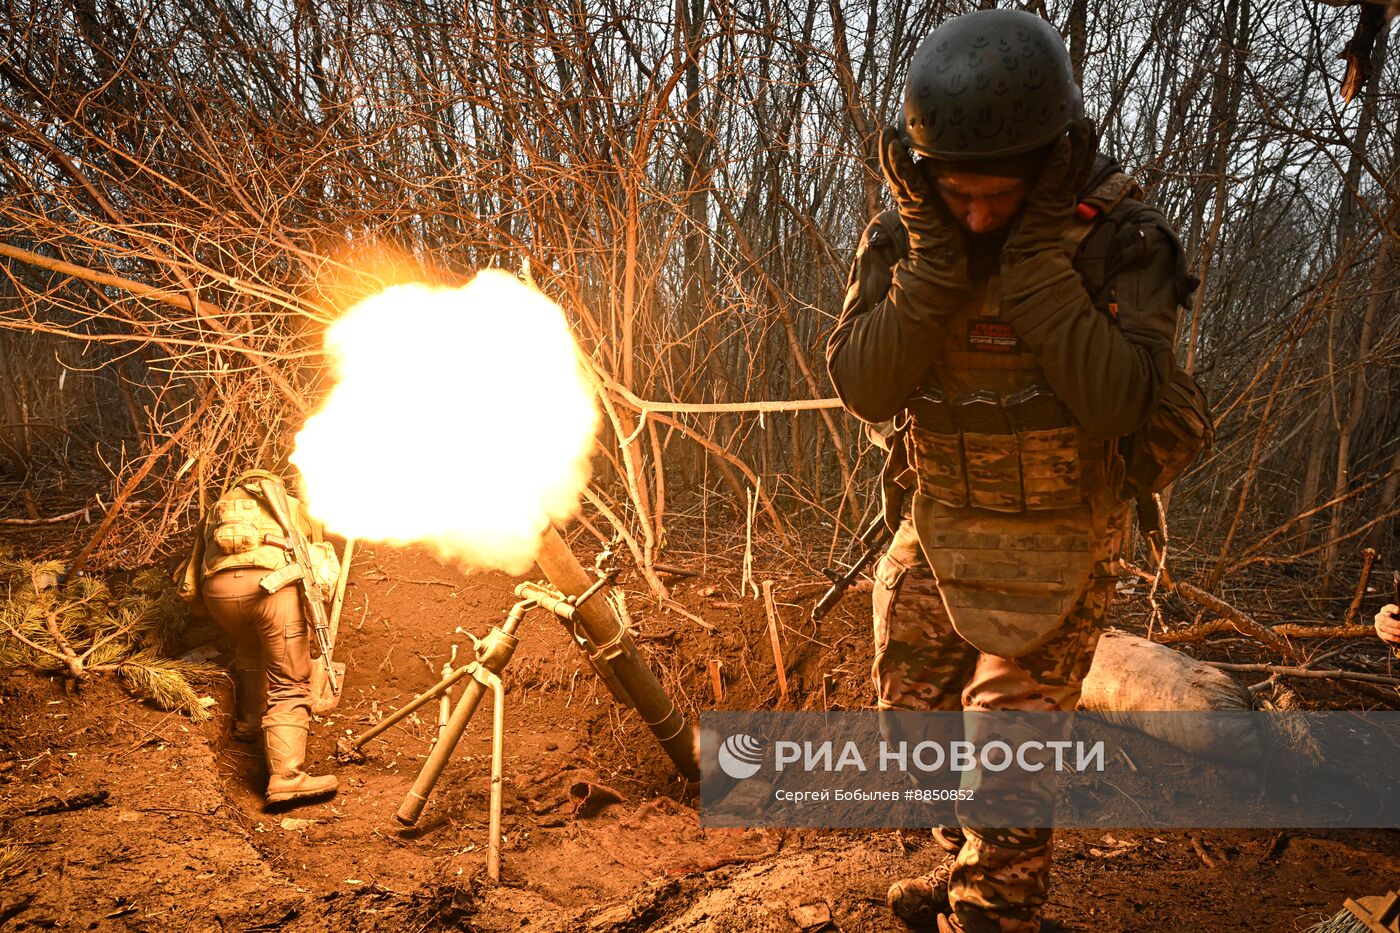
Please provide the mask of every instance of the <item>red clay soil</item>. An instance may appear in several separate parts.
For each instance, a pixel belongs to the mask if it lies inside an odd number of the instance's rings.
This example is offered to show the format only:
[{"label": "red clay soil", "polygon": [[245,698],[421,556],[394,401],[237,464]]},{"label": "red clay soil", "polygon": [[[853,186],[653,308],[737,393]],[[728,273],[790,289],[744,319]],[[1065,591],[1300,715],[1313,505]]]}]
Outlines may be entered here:
[{"label": "red clay soil", "polygon": [[[553,617],[530,615],[522,627],[520,648],[508,670],[503,882],[485,880],[490,710],[484,703],[413,833],[401,830],[392,817],[427,751],[437,723],[432,705],[369,745],[363,764],[336,764],[335,738],[361,731],[436,681],[453,644],[462,650],[502,619],[516,582],[498,574],[463,576],[424,553],[372,546],[361,550],[352,573],[337,656],[349,665],[341,706],[314,725],[311,769],[338,773],[342,791],[331,801],[271,815],[261,805],[262,766],[254,747],[229,739],[230,688],[224,679],[207,684],[217,715],[203,725],[153,709],[102,680],[69,695],[60,682],[17,670],[0,674],[0,841],[22,860],[2,880],[0,929],[186,930],[777,931],[900,931],[883,904],[890,880],[932,869],[942,857],[925,832],[700,830],[694,791],[681,784],[634,714],[618,709]],[[1344,897],[1379,893],[1400,883],[1400,831],[1139,831],[1059,832],[1049,918],[1072,931],[1300,930],[1337,912]],[[675,596],[715,632],[679,614],[656,610],[635,580],[623,579],[639,643],[687,713],[712,706],[708,661],[724,661],[727,709],[771,707],[777,694],[762,602],[737,594],[737,581],[701,577],[676,584]],[[809,579],[778,590],[794,708],[863,707],[869,703],[868,593],[855,593],[816,630],[805,619],[815,588]],[[604,784],[623,798],[590,818],[573,814],[567,788],[577,780]],[[208,628],[195,627],[191,642],[210,639]]]}]

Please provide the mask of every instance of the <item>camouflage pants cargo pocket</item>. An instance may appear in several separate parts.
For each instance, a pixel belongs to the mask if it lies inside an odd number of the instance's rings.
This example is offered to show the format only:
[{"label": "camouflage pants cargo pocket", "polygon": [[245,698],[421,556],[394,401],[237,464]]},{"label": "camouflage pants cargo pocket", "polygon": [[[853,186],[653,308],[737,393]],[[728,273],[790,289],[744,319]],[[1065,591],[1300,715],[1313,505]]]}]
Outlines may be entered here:
[{"label": "camouflage pants cargo pocket", "polygon": [[311,669],[309,638],[302,614],[298,587],[288,586],[271,595],[262,590],[258,582],[269,572],[261,567],[224,570],[206,577],[203,586],[204,598],[215,621],[233,637],[238,647],[236,657],[241,670],[265,669],[267,686],[267,712],[269,716],[290,712],[311,713],[309,678]]},{"label": "camouflage pants cargo pocket", "polygon": [[934,578],[924,559],[912,521],[905,521],[898,530],[886,554],[879,561],[874,574],[873,611],[875,653],[872,674],[880,708],[923,711],[962,709],[961,692],[976,663],[977,651],[956,633],[949,619]]},{"label": "camouflage pants cargo pocket", "polygon": [[1077,705],[1081,685],[1091,666],[1094,651],[1105,624],[1116,585],[1116,578],[1095,578],[1068,617],[1061,631],[1048,642],[1029,654],[1016,660],[1032,680],[1046,689],[1041,692],[1048,699],[1047,708],[1072,711]]}]

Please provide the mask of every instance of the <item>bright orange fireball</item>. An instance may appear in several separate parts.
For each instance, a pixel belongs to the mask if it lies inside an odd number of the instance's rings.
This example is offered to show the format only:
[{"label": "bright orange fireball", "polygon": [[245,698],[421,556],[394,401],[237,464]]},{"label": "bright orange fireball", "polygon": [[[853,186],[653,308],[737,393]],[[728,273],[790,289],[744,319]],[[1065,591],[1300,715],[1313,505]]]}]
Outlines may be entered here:
[{"label": "bright orange fireball", "polygon": [[292,461],[302,473],[309,508],[333,533],[395,544],[426,543],[461,565],[524,573],[534,560],[538,538],[550,520],[562,523],[574,515],[587,478],[599,418],[590,382],[579,366],[572,336],[560,306],[504,271],[486,270],[457,290],[410,284],[392,287],[355,305],[329,328],[325,341],[338,379],[324,404],[297,436]]}]

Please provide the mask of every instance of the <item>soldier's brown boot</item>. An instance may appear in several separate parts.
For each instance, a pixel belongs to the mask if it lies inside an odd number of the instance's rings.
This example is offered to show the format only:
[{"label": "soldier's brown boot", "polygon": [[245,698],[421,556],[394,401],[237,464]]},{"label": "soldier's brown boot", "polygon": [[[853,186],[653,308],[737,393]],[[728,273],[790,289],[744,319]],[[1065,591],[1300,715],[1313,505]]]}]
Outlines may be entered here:
[{"label": "soldier's brown boot", "polygon": [[235,693],[235,717],[233,723],[233,737],[240,741],[253,742],[262,737],[262,718],[265,712],[267,683],[265,670],[261,668],[247,670],[235,668],[233,674]]},{"label": "soldier's brown boot", "polygon": [[338,780],[334,775],[312,776],[304,771],[305,751],[308,729],[304,722],[294,721],[292,717],[285,717],[283,721],[264,726],[269,775],[266,798],[268,804],[284,804],[292,801],[321,797],[335,793],[338,788]]},{"label": "soldier's brown boot", "polygon": [[898,880],[887,889],[886,902],[893,913],[911,927],[933,929],[938,922],[941,915],[949,911],[948,888],[949,866],[944,865],[924,876]]}]

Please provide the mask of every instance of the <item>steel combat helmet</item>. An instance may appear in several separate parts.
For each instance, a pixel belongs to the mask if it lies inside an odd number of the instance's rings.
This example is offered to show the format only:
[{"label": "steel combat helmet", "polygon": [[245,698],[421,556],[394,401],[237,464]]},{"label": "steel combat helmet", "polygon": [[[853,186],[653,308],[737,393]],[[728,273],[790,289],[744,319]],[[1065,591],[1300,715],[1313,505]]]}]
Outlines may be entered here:
[{"label": "steel combat helmet", "polygon": [[913,55],[905,88],[904,119],[907,144],[921,156],[954,162],[973,162],[1031,153],[1054,141],[1075,120],[1083,117],[1083,95],[1073,76],[1069,56],[1063,40],[1050,24],[1034,14],[1012,10],[985,10],[962,15],[945,22],[926,38]]}]

